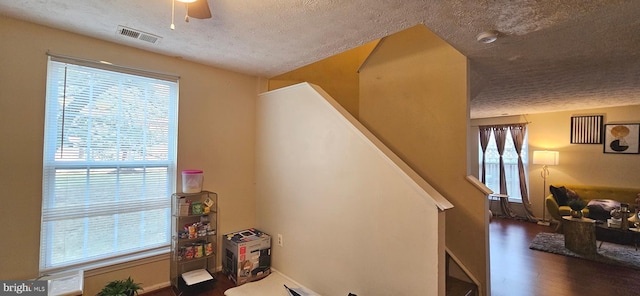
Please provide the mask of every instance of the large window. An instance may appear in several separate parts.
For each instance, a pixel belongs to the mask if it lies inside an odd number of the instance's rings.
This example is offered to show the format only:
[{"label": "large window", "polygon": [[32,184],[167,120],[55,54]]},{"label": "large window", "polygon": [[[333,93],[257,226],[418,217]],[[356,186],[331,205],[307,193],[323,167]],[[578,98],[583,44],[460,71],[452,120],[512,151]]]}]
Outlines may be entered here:
[{"label": "large window", "polygon": [[177,78],[170,76],[90,62],[51,56],[48,64],[43,171],[43,196],[40,265],[41,271],[108,262],[126,255],[136,254],[142,256],[166,250],[170,240],[170,198],[175,186],[175,177],[177,118]]},{"label": "large window", "polygon": [[[518,155],[515,148],[511,133],[507,132],[506,134],[505,147],[503,155],[503,159],[505,167],[505,176],[509,200],[513,202],[522,202],[522,197],[520,189],[520,181],[518,169]],[[500,193],[500,175],[499,160],[500,156],[497,147],[494,134],[492,131],[487,147],[485,156],[486,170],[486,180],[485,184],[495,193]],[[526,168],[528,161],[527,136],[525,133],[521,155],[526,172]],[[480,174],[482,173],[482,150],[479,148]]]}]

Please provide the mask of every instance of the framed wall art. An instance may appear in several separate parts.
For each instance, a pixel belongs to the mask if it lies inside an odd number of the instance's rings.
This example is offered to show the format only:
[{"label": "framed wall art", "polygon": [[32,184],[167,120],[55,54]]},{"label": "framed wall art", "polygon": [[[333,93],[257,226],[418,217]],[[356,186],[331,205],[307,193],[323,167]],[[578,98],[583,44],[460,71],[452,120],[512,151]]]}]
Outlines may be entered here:
[{"label": "framed wall art", "polygon": [[603,134],[602,130],[603,128],[603,115],[596,115],[592,116],[571,116],[571,144],[602,144]]},{"label": "framed wall art", "polygon": [[605,124],[604,153],[625,154],[636,154],[640,153],[639,147],[640,139],[640,123],[636,123],[632,124]]}]

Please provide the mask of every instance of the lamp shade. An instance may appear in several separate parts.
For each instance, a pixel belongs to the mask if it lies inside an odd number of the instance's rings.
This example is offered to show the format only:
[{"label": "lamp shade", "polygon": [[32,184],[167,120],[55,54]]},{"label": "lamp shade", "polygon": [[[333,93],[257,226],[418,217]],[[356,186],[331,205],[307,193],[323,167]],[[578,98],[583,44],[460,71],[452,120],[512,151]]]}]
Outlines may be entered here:
[{"label": "lamp shade", "polygon": [[544,150],[546,151],[534,151],[533,154],[533,164],[548,165],[558,165],[559,163],[559,152],[557,151],[550,151]]}]

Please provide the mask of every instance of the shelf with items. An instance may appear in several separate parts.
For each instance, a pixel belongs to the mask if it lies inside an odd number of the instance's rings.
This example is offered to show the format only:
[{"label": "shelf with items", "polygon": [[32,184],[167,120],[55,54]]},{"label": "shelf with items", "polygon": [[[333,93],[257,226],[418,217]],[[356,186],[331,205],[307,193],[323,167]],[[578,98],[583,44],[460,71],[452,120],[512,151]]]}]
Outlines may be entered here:
[{"label": "shelf with items", "polygon": [[210,212],[206,214],[202,214],[186,215],[187,216],[179,215],[171,215],[175,217],[186,218],[192,218],[196,217],[195,218],[199,217],[206,216],[210,213],[216,213],[214,212]]},{"label": "shelf with items", "polygon": [[[179,243],[195,242],[203,240],[202,237],[198,237],[196,238],[177,238],[178,243]],[[211,234],[214,235],[216,234]]]},{"label": "shelf with items", "polygon": [[213,257],[217,254],[213,253],[209,255],[205,255],[201,257],[187,258],[183,258],[177,260],[183,262],[181,263],[187,262],[201,260],[208,259]]},{"label": "shelf with items", "polygon": [[[182,221],[183,225],[183,229],[177,231],[176,235],[178,240],[191,239],[205,238],[208,236],[212,236],[216,234],[215,223],[213,226],[209,216],[202,216],[196,217],[199,219],[185,219],[188,218],[194,218],[194,216],[189,216],[187,217],[178,217],[178,220]],[[177,226],[180,227],[180,225]]]},{"label": "shelf with items", "polygon": [[198,193],[176,193],[172,195],[172,224],[170,272],[170,278],[172,286],[179,291],[183,291],[193,285],[214,280],[213,276],[217,265],[217,194],[209,191],[203,191]]},{"label": "shelf with items", "polygon": [[176,254],[176,260],[180,262],[204,258],[205,257],[215,256],[216,244],[210,241],[200,240],[193,240],[189,239],[181,244],[180,243]]}]

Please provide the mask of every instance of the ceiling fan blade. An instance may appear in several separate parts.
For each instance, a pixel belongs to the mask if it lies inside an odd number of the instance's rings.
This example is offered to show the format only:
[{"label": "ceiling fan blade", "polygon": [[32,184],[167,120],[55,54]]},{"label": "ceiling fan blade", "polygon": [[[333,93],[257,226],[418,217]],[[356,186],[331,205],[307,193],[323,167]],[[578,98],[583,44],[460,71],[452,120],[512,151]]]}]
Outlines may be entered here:
[{"label": "ceiling fan blade", "polygon": [[198,0],[196,1],[187,5],[189,5],[188,10],[189,17],[200,19],[205,19],[210,18],[212,17],[209,6],[207,0]]}]

